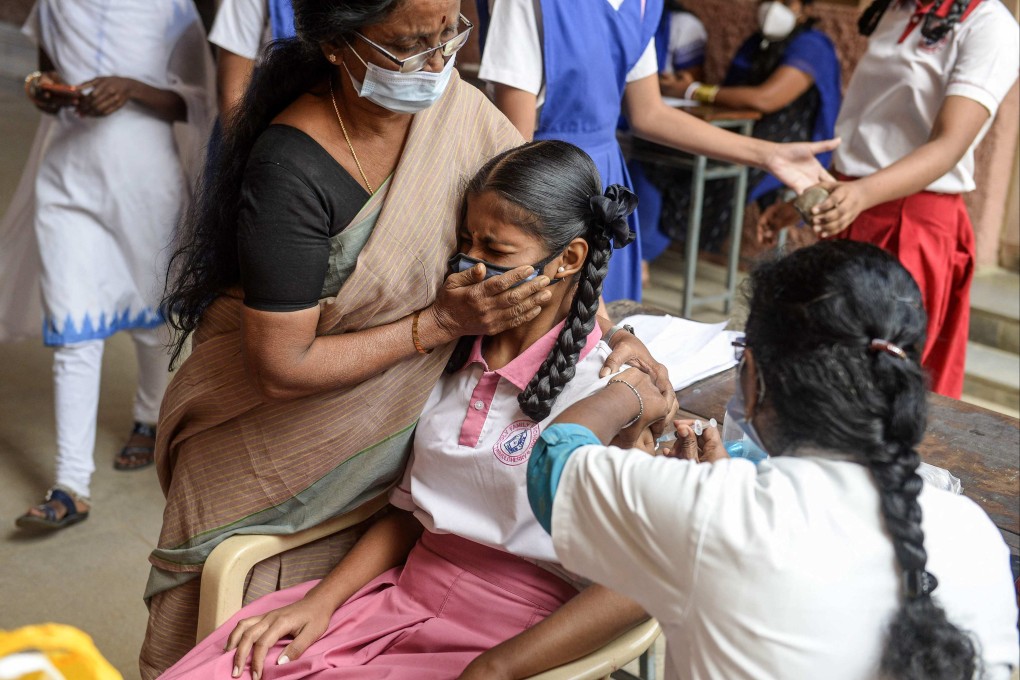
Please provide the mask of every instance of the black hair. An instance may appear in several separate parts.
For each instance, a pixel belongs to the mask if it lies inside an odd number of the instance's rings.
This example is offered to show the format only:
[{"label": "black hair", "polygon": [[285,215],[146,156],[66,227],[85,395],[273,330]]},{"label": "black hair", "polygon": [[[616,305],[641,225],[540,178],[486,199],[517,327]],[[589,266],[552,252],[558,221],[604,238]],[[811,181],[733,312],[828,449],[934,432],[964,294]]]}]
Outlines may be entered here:
[{"label": "black hair", "polygon": [[240,205],[241,184],[249,155],[257,139],[275,117],[302,94],[326,82],[332,72],[319,44],[339,41],[361,28],[382,21],[403,0],[293,0],[294,20],[297,37],[273,42],[267,46],[256,67],[244,96],[223,126],[223,135],[219,148],[211,152],[191,204],[181,218],[170,262],[162,306],[175,334],[172,344],[172,366],[179,359],[186,339],[197,327],[204,311],[225,290],[241,280],[237,251],[237,218]]},{"label": "black hair", "polygon": [[[952,4],[945,18],[937,16],[938,11],[947,0],[936,0],[934,4],[926,14],[921,29],[923,37],[930,43],[936,43],[942,40],[957,24],[974,0],[949,0]],[[894,0],[874,0],[864,11],[858,22],[858,29],[861,35],[870,37],[884,14]]]},{"label": "black hair", "polygon": [[920,458],[915,448],[924,436],[927,412],[927,379],[918,359],[924,347],[927,319],[917,284],[893,256],[870,244],[843,240],[822,242],[760,266],[750,276],[746,339],[764,383],[764,397],[775,413],[772,447],[780,451],[805,444],[846,453],[869,467],[880,493],[882,514],[903,576],[904,598],[890,626],[881,662],[883,674],[899,680],[929,680],[971,678],[977,663],[973,640],[945,618],[945,612],[930,596],[938,582],[926,570],[926,555],[918,498],[923,482],[916,472]]},{"label": "black hair", "polygon": [[[613,246],[621,247],[634,239],[625,219],[637,206],[637,198],[623,186],[613,185],[603,195],[601,179],[595,164],[584,151],[566,142],[549,140],[528,143],[497,155],[485,164],[468,183],[464,201],[486,192],[494,192],[505,202],[508,219],[522,230],[541,239],[549,254],[558,254],[575,238],[583,238],[589,246],[585,262],[571,284],[574,288],[572,303],[556,344],[518,399],[523,412],[537,422],[547,417],[556,398],[573,377],[580,353],[596,323],[596,313]],[[463,364],[473,338],[463,338],[447,366],[448,373],[458,370]]]}]

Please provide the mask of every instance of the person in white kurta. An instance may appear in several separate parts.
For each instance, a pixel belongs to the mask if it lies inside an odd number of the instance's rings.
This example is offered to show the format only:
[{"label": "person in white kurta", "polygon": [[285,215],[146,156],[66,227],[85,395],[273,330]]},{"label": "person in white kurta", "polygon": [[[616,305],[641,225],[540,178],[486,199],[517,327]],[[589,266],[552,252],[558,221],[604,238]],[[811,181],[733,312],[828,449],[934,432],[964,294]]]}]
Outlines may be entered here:
[{"label": "person in white kurta", "polygon": [[[51,80],[81,86],[81,95],[61,109],[40,105],[49,112],[41,125],[33,157],[39,166],[29,166],[0,233],[0,243],[18,245],[0,257],[0,287],[12,286],[28,298],[41,290],[42,319],[24,309],[24,297],[9,295],[0,298],[0,342],[38,334],[40,326],[45,344],[56,348],[54,370],[57,425],[56,482],[48,508],[38,507],[18,521],[27,528],[61,528],[66,517],[86,517],[93,462],[103,340],[119,330],[132,332],[139,361],[139,379],[134,408],[134,443],[143,443],[157,417],[168,370],[163,315],[159,307],[172,232],[192,178],[184,168],[199,157],[213,109],[209,57],[197,12],[190,0],[132,0],[110,5],[96,0],[41,0],[34,8],[23,30],[38,43],[48,73],[29,75],[28,86]],[[141,466],[152,459],[135,450],[118,459],[126,469]],[[39,262],[38,270],[23,263]]]},{"label": "person in white kurta", "polygon": [[[572,407],[544,431],[529,460],[529,498],[564,567],[635,599],[660,621],[667,637],[667,678],[757,680],[761,678],[850,680],[976,677],[1005,680],[1018,665],[1017,607],[1008,549],[995,525],[974,501],[924,484],[914,471],[920,459],[913,448],[923,436],[927,392],[919,361],[926,323],[918,289],[902,266],[873,245],[824,241],[753,274],[746,352],[734,405],[746,402],[745,430],[775,455],[758,465],[741,458],[706,464],[645,456],[603,444],[638,410],[634,395],[616,385]],[[946,668],[961,631],[971,640],[979,673]],[[889,633],[890,622],[909,609],[915,617],[904,627],[917,638],[912,643]],[[888,656],[917,658],[923,675],[907,673]],[[643,390],[645,413],[654,411],[655,389]],[[958,631],[923,625],[943,615]],[[937,639],[934,650],[916,642]],[[859,283],[858,291],[846,296],[845,287]]]}]

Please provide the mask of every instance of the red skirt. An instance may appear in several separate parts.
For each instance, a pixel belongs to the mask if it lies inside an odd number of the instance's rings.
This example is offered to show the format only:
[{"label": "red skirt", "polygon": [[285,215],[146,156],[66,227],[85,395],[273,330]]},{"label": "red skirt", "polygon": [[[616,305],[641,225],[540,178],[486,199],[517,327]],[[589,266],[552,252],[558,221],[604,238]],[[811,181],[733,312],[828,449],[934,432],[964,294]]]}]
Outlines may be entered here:
[{"label": "red skirt", "polygon": [[970,309],[969,294],[974,271],[975,248],[973,230],[962,196],[958,194],[942,194],[926,191],[876,206],[860,214],[850,227],[835,237],[871,243],[893,253],[912,275],[920,288],[928,318],[927,341],[921,362],[930,374],[932,391],[957,399],[962,395]]}]

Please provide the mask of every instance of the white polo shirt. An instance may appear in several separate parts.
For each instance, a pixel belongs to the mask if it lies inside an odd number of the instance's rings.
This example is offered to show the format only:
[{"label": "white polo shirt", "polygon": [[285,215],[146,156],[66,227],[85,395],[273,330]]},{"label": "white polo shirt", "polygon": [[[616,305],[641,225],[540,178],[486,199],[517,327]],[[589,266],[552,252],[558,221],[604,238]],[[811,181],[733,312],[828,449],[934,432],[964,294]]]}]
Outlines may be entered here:
[{"label": "white polo shirt", "polygon": [[[552,535],[562,566],[634,599],[662,624],[667,640],[667,678],[747,680],[873,680],[877,677],[889,622],[900,604],[901,573],[881,515],[879,495],[867,467],[818,457],[774,457],[756,466],[743,458],[700,464],[600,446],[581,446],[565,464],[553,504]],[[1016,602],[1007,546],[997,528],[972,500],[925,484],[919,497],[928,569],[940,581],[934,596],[952,622],[974,636],[985,671],[984,680],[1007,680],[1020,660]]]},{"label": "white polo shirt", "polygon": [[268,4],[266,0],[222,0],[218,8],[209,37],[210,42],[239,56],[255,61],[263,45],[270,40],[270,29],[268,19]]},{"label": "white polo shirt", "polygon": [[974,150],[988,129],[999,105],[1017,78],[1020,67],[1020,32],[1016,20],[1000,0],[981,0],[944,40],[934,45],[927,45],[921,33],[922,18],[916,0],[900,0],[892,4],[870,38],[867,52],[854,70],[834,131],[843,141],[834,153],[834,168],[852,177],[866,176],[890,165],[927,142],[937,116],[947,96],[962,96],[976,101],[990,111],[989,119],[971,147],[951,171],[927,187],[930,192],[961,193],[974,190]]},{"label": "white polo shirt", "polygon": [[576,373],[557,398],[548,418],[537,424],[521,412],[517,398],[536,373],[554,345],[562,327],[562,322],[503,368],[489,371],[481,354],[481,338],[476,342],[467,364],[453,375],[445,375],[432,391],[416,428],[412,455],[401,483],[391,492],[390,503],[414,514],[429,532],[451,533],[537,562],[557,562],[550,538],[534,517],[528,501],[526,485],[527,461],[542,429],[571,404],[604,387],[610,378],[597,377],[610,351],[597,325],[589,336],[576,367]]},{"label": "white polo shirt", "polygon": [[[542,17],[540,0],[498,0],[494,4],[490,2],[491,17],[478,77],[490,83],[497,83],[535,94],[538,107],[544,103],[545,89],[544,79]],[[626,75],[626,82],[632,82],[657,73],[658,69],[654,38],[651,38],[639,60]],[[620,2],[610,2],[618,7]]]}]

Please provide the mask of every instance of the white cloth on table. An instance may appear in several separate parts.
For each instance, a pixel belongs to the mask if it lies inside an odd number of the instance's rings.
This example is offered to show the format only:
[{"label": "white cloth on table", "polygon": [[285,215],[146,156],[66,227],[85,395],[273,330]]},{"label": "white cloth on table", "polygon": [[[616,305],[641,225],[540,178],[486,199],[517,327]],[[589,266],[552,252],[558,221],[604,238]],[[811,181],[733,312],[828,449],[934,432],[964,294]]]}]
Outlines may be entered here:
[{"label": "white cloth on table", "polygon": [[269,23],[269,10],[266,0],[221,0],[209,36],[210,42],[237,55],[255,61],[261,49],[272,38]]},{"label": "white cloth on table", "polygon": [[[132,102],[107,117],[79,117],[69,108],[54,116],[46,116],[37,133],[32,155],[0,232],[0,342],[43,334],[46,344],[61,345],[105,338],[117,330],[153,327],[163,322],[157,307],[162,293],[171,236],[192,178],[198,173],[214,110],[212,64],[196,9],[190,0],[123,0],[113,9],[98,0],[40,0],[22,29],[46,52],[65,81],[75,84],[100,76],[124,76],[179,93],[187,104],[187,120],[171,126]],[[41,287],[43,317],[28,303]]]},{"label": "white cloth on table", "polygon": [[[540,0],[500,0],[490,7],[491,17],[478,77],[490,83],[498,83],[537,95],[537,106],[542,106],[545,99],[542,23]],[[654,37],[649,42],[638,61],[627,74],[626,81],[632,82],[657,73],[658,69]]]},{"label": "white cloth on table", "polygon": [[[648,456],[611,447],[584,446],[577,449],[563,468],[552,513],[552,537],[563,566],[636,600],[662,624],[667,640],[667,678],[750,680],[761,678],[851,680],[875,679],[888,624],[900,602],[901,574],[880,511],[879,494],[867,467],[818,457],[776,457],[755,465],[741,458],[706,464]],[[934,596],[953,623],[974,635],[989,679],[1006,679],[1018,662],[1017,609],[1007,546],[989,517],[970,499],[924,485],[920,495],[928,570],[940,581]]]},{"label": "white cloth on table", "polygon": [[1016,80],[1020,66],[1020,30],[1009,10],[999,0],[984,0],[936,46],[925,46],[919,21],[904,40],[900,41],[916,9],[913,2],[892,4],[869,39],[868,50],[856,67],[846,92],[835,129],[842,142],[834,152],[834,166],[840,172],[853,177],[867,176],[894,163],[927,142],[946,96],[961,96],[977,102],[989,111],[989,119],[972,145],[954,168],[928,186],[926,190],[942,193],[962,193],[974,190],[974,151],[988,129],[1000,103]]}]

